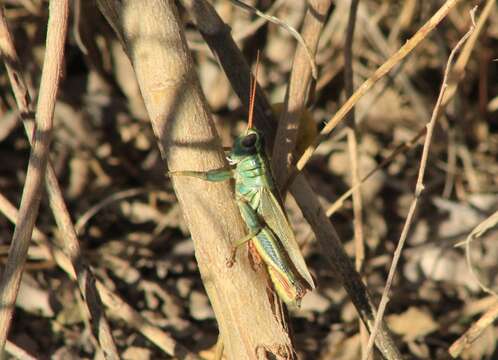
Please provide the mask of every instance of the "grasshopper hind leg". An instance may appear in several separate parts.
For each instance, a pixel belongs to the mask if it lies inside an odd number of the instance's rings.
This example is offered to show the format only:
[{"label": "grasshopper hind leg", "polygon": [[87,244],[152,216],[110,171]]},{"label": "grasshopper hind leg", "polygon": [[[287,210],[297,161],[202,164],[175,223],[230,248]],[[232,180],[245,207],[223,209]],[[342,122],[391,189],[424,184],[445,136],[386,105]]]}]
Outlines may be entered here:
[{"label": "grasshopper hind leg", "polygon": [[255,228],[257,229],[252,229],[251,232],[236,242],[232,247],[230,255],[226,262],[227,266],[228,267],[232,267],[235,263],[235,259],[237,250],[243,245],[259,234],[261,230],[261,228]]},{"label": "grasshopper hind leg", "polygon": [[246,200],[242,198],[237,198],[236,201],[239,208],[241,214],[246,224],[249,229],[249,234],[248,234],[234,244],[231,252],[231,256],[227,260],[227,266],[232,267],[235,262],[235,257],[237,249],[244,244],[250,240],[256,237],[263,229],[259,221],[255,212]]},{"label": "grasshopper hind leg", "polygon": [[275,290],[279,296],[286,304],[299,308],[302,299],[308,290],[301,282],[297,281],[292,281],[290,282],[288,278],[284,277],[278,270],[269,265],[267,266],[268,272],[271,278],[274,285]]},{"label": "grasshopper hind leg", "polygon": [[262,258],[258,252],[253,241],[252,241],[248,243],[248,254],[250,257],[250,261],[253,271],[258,271],[259,269],[264,263]]}]

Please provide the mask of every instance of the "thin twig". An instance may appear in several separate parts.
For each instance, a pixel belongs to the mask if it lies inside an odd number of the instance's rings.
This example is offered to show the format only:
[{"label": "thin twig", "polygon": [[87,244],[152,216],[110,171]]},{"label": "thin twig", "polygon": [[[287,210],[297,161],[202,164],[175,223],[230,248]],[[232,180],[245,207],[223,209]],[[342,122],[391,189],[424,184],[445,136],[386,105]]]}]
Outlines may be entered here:
[{"label": "thin twig", "polygon": [[484,314],[460,337],[451,345],[448,351],[452,357],[456,358],[460,356],[461,352],[470,346],[482,333],[485,329],[492,325],[494,321],[498,318],[498,304],[496,304],[488,309],[485,314]]},{"label": "thin twig", "polygon": [[311,86],[312,78],[311,70],[308,62],[305,57],[305,52],[310,51],[313,58],[316,53],[321,32],[325,22],[326,15],[331,5],[331,0],[314,0],[309,1],[302,28],[302,37],[308,46],[308,50],[299,45],[295,52],[292,69],[285,97],[284,110],[279,121],[272,158],[272,168],[274,176],[279,188],[283,188],[284,183],[290,166],[294,161],[292,154],[295,147],[298,136],[299,121],[306,104],[309,90]]},{"label": "thin twig", "polygon": [[295,173],[301,171],[309,160],[322,140],[326,138],[331,131],[343,120],[346,115],[359,100],[362,97],[369,91],[376,82],[384,76],[404,58],[423,40],[427,37],[430,32],[442,21],[453,7],[455,7],[459,0],[447,0],[435,14],[419,29],[415,35],[411,38],[395,53],[375,71],[373,75],[362,84],[358,89],[343,105],[329,121],[312,144],[306,150],[296,164],[296,168],[290,176],[289,183],[295,177]]},{"label": "thin twig", "polygon": [[[240,41],[255,33],[258,29],[269,21],[267,17],[270,17],[284,4],[285,0],[276,0],[271,6],[265,14],[265,17],[260,17],[254,21],[250,24],[241,29],[233,35],[235,41],[239,42]],[[202,44],[206,47],[205,43]]]},{"label": "thin twig", "polygon": [[[18,210],[4,195],[0,193],[0,212],[4,214],[8,219],[14,219],[11,220],[14,224],[17,223],[17,216]],[[32,236],[33,240],[41,242],[46,242],[47,238],[35,225],[33,231]]]},{"label": "thin twig", "polygon": [[498,298],[498,293],[483,283],[475,270],[472,262],[471,253],[471,244],[473,240],[478,238],[482,236],[485,232],[497,226],[498,222],[498,211],[494,213],[479,224],[479,225],[475,227],[463,243],[460,243],[455,246],[465,245],[465,251],[467,266],[471,274],[482,290],[487,293],[497,298]]},{"label": "thin twig", "polygon": [[[92,332],[95,337],[99,342],[100,347],[106,359],[115,359],[119,358],[110,328],[103,312],[103,307],[94,285],[95,281],[91,269],[81,260],[79,243],[59,186],[55,172],[49,160],[47,166],[45,183],[49,197],[50,205],[62,235],[64,250],[72,260],[75,271],[79,274],[78,289],[89,310],[83,314],[89,314]],[[32,146],[34,124],[32,120],[32,110],[31,97],[25,82],[20,63],[3,12],[3,8],[0,8],[0,50],[6,59],[6,67],[27,136]],[[34,228],[34,235],[38,231]]]},{"label": "thin twig", "polygon": [[19,213],[19,221],[15,228],[7,262],[0,285],[0,351],[3,352],[13,314],[27,253],[42,194],[42,189],[49,151],[53,121],[53,117],[63,59],[69,5],[67,0],[51,0],[49,8],[49,13],[46,48],[43,68],[40,85],[39,98],[36,115],[36,124],[25,183]]},{"label": "thin twig", "polygon": [[[363,229],[362,212],[362,203],[360,185],[361,182],[358,165],[358,130],[355,123],[355,114],[354,110],[350,112],[347,120],[349,129],[347,138],[351,162],[352,186],[355,190],[353,192],[354,228],[355,248],[356,255],[355,260],[356,270],[360,273],[364,257]],[[355,26],[359,0],[352,0],[349,15],[344,48],[344,79],[346,96],[349,98],[353,93],[354,89],[353,56],[352,52]]]},{"label": "thin twig", "polygon": [[432,113],[431,118],[427,126],[427,132],[422,153],[417,181],[415,188],[414,195],[399,241],[394,254],[393,259],[377,313],[373,330],[370,336],[369,342],[367,347],[367,351],[362,358],[362,360],[367,360],[373,346],[377,332],[377,327],[381,322],[389,299],[389,295],[398,262],[401,256],[402,250],[413,220],[418,201],[424,189],[423,182],[429,154],[433,131],[440,113],[440,108],[447,85],[448,77],[453,63],[453,59],[458,51],[475,29],[474,15],[476,8],[471,11],[472,25],[468,31],[459,41],[450,53],[446,66],[440,92]]},{"label": "thin twig", "polygon": [[442,195],[445,198],[449,198],[451,195],[454,187],[455,181],[455,177],[457,173],[457,156],[456,133],[455,129],[448,128],[448,133],[447,156],[447,168],[445,178],[445,183],[443,188]]},{"label": "thin twig", "polygon": [[312,52],[308,45],[298,31],[294,29],[294,28],[278,18],[274,16],[268,15],[249,5],[241,1],[237,0],[231,0],[231,2],[238,6],[259,16],[283,28],[289,32],[299,43],[305,50],[305,55],[307,56],[312,73],[313,78],[317,80],[318,72],[314,57]]},{"label": "thin twig", "polygon": [[[344,46],[344,82],[346,97],[349,98],[353,95],[354,89],[353,57],[352,51],[353,47],[354,34],[357,15],[359,3],[359,0],[352,0],[349,13],[348,22],[346,30],[346,34]],[[355,127],[355,119],[354,106],[352,112],[348,114],[347,121],[350,127],[353,128]]]},{"label": "thin twig", "polygon": [[[355,119],[355,108],[348,114],[347,123],[347,140],[351,166],[351,170],[352,187],[356,189],[353,192],[354,237],[355,251],[355,265],[356,271],[361,274],[365,256],[365,247],[363,233],[363,229],[362,196],[360,186],[361,182],[359,164],[358,141],[359,134]],[[353,51],[353,47],[355,27],[357,16],[359,0],[352,0],[351,3],[349,14],[344,47],[344,74],[345,92],[347,98],[351,97],[354,91]],[[362,355],[365,353],[368,341],[368,331],[365,325],[360,318],[359,323]]]},{"label": "thin twig", "polygon": [[[384,58],[388,58],[395,50],[388,42],[378,24],[372,17],[371,13],[365,3],[360,3],[358,11],[359,20],[364,25],[360,27],[364,35],[380,53]],[[393,68],[390,78],[386,79],[385,83],[393,81],[401,87],[407,95],[412,106],[411,107],[420,119],[426,119],[431,116],[423,99],[417,92],[407,74],[401,70],[407,67],[408,58],[406,61],[402,61]],[[379,94],[371,94],[371,100],[364,103],[362,113],[358,115],[360,123],[362,117],[366,114],[371,107],[373,103],[381,92],[385,90],[386,86],[377,86],[378,90],[374,88],[372,91]]]},{"label": "thin twig", "polygon": [[490,15],[492,10],[496,4],[496,0],[487,0],[486,4],[479,15],[475,28],[475,30],[462,49],[458,58],[455,62],[453,69],[455,76],[450,79],[442,103],[444,108],[453,97],[464,74],[464,70],[470,58],[471,53],[474,48],[484,26]]},{"label": "thin twig", "polygon": [[379,170],[385,167],[398,155],[413,148],[421,137],[426,133],[427,129],[426,127],[423,127],[418,133],[409,140],[398,145],[387,157],[383,159],[379,165],[378,165],[368,173],[361,179],[361,182],[353,186],[338,198],[327,210],[327,216],[332,216],[337,210],[343,206],[345,200],[351,196],[355,190],[359,187]]}]

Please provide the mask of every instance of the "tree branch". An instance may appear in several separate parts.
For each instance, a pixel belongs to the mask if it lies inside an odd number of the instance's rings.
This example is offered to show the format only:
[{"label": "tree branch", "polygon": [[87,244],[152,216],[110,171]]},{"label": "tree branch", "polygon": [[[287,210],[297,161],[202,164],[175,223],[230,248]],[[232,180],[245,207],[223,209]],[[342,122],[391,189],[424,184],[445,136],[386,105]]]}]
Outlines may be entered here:
[{"label": "tree branch", "polygon": [[[349,259],[333,226],[326,215],[311,187],[303,174],[298,174],[290,189],[300,207],[303,214],[313,230],[322,250],[332,269],[344,286],[364,323],[371,330],[373,326],[375,314],[375,307],[358,273]],[[219,60],[234,90],[243,104],[247,107],[249,98],[248,93],[250,86],[249,67],[243,56],[230,35],[229,28],[222,20],[211,5],[206,0],[182,0],[182,4],[186,7],[193,18],[201,34]],[[259,86],[256,93],[255,110],[255,119],[256,127],[264,132],[267,146],[267,153],[271,153],[276,132],[276,122],[271,118],[272,112],[268,102]],[[385,324],[383,322],[381,332],[376,339],[376,344],[380,352],[388,359],[399,359],[401,356]]]},{"label": "tree branch", "polygon": [[[223,152],[198,81],[174,1],[149,0],[139,1],[125,1],[99,0],[99,5],[109,21],[119,21],[112,27],[121,31],[118,37],[123,39],[123,45],[132,63],[158,143],[162,156],[171,171],[184,170],[210,170],[226,166]],[[228,358],[253,359],[261,348],[277,357],[293,357],[294,352],[281,315],[273,312],[268,298],[266,273],[253,271],[244,252],[240,252],[235,267],[227,268],[226,261],[230,254],[231,244],[243,237],[246,229],[234,200],[233,189],[229,183],[209,183],[202,180],[183,177],[173,178],[173,185],[194,241],[196,257],[204,284],[215,313]],[[110,7],[112,17],[107,11]],[[250,77],[248,72],[243,75]]]},{"label": "tree branch", "polygon": [[[283,188],[288,172],[293,161],[292,153],[295,147],[298,134],[299,120],[305,107],[308,97],[312,78],[312,74],[309,62],[306,56],[306,50],[300,44],[295,53],[292,69],[285,98],[284,106],[284,110],[280,119],[275,140],[276,146],[274,146],[272,157],[272,167],[275,178],[280,188]],[[302,36],[304,40],[309,46],[312,56],[315,56],[322,29],[325,22],[327,13],[331,5],[331,0],[315,0],[308,2],[308,6],[302,28]]]}]

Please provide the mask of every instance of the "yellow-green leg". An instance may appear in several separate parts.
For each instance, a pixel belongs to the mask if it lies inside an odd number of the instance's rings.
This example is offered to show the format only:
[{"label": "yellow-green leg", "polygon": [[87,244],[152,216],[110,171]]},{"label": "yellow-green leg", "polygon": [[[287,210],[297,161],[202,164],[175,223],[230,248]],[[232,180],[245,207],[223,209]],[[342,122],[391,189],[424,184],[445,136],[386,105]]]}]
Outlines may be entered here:
[{"label": "yellow-green leg", "polygon": [[206,172],[200,171],[176,171],[168,172],[167,174],[169,177],[174,176],[184,176],[193,177],[201,179],[212,182],[224,181],[229,179],[233,177],[232,170],[222,169],[215,169],[217,170],[204,171]]},{"label": "yellow-green leg", "polygon": [[253,238],[258,235],[258,234],[261,230],[261,228],[257,228],[259,229],[252,229],[251,232],[236,242],[235,243],[232,247],[231,253],[229,258],[228,258],[226,262],[228,268],[233,266],[235,262],[235,258],[237,250],[240,246],[244,245],[245,243]]}]

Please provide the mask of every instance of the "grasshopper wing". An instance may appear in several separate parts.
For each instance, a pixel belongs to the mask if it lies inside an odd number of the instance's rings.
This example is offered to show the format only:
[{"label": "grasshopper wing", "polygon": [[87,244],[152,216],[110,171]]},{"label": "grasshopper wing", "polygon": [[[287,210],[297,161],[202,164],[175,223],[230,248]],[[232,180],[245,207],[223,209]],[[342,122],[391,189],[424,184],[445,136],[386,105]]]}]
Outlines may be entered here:
[{"label": "grasshopper wing", "polygon": [[260,207],[258,211],[266,223],[279,239],[282,245],[296,269],[304,280],[308,283],[311,290],[315,288],[314,282],[305,262],[295,238],[293,231],[284,212],[275,196],[269,188],[263,187],[261,190]]}]

